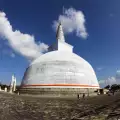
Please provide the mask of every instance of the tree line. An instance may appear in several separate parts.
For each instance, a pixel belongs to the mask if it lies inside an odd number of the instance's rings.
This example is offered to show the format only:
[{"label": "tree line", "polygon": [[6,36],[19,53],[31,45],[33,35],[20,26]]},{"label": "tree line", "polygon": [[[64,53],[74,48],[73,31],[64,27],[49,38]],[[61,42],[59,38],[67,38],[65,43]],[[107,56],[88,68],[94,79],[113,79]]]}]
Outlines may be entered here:
[{"label": "tree line", "polygon": [[110,85],[105,86],[104,88],[109,90],[110,91],[115,91],[113,92],[118,91],[120,90],[120,84],[114,84],[110,86]]},{"label": "tree line", "polygon": [[[5,87],[9,90],[10,89],[10,85],[8,85],[0,83],[1,89],[4,90],[5,88]],[[20,86],[18,85],[17,84],[16,89],[19,89]]]}]

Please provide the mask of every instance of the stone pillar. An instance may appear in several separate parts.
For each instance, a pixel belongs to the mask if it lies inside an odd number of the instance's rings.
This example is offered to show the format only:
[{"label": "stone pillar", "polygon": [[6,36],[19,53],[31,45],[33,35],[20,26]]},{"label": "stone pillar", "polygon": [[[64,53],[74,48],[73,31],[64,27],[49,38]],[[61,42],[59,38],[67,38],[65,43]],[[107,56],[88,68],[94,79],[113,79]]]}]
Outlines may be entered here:
[{"label": "stone pillar", "polygon": [[14,77],[13,87],[13,91],[16,91],[16,77]]},{"label": "stone pillar", "polygon": [[12,93],[12,86],[10,86],[10,91],[8,92]]},{"label": "stone pillar", "polygon": [[12,75],[12,79],[10,85],[10,93],[11,93],[16,90],[16,79],[14,75]]},{"label": "stone pillar", "polygon": [[19,90],[17,94],[20,95]]},{"label": "stone pillar", "polygon": [[7,87],[5,87],[4,91],[7,92]]}]

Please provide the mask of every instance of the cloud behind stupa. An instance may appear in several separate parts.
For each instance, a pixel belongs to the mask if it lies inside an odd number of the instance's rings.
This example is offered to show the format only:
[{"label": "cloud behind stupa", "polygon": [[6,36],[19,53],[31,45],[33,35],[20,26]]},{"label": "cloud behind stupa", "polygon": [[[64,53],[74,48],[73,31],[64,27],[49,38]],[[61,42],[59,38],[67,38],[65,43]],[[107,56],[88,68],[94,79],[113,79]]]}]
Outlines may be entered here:
[{"label": "cloud behind stupa", "polygon": [[19,53],[29,59],[32,60],[40,56],[43,52],[47,51],[48,45],[45,45],[47,44],[41,42],[37,43],[36,44],[35,39],[33,35],[25,34],[18,30],[16,30],[14,31],[11,24],[10,23],[4,12],[0,12],[0,36],[2,39],[3,40],[7,40],[10,47],[15,51]]},{"label": "cloud behind stupa", "polygon": [[69,34],[73,32],[75,32],[75,33],[77,37],[81,37],[81,38],[85,39],[89,36],[88,35],[85,25],[86,22],[85,17],[82,11],[78,10],[76,10],[73,8],[68,8],[70,9],[65,9],[63,12],[63,14],[58,16],[58,20],[54,20],[53,23],[52,27],[53,27],[54,30],[56,30],[58,23],[61,22],[63,26],[64,32],[64,33]]}]

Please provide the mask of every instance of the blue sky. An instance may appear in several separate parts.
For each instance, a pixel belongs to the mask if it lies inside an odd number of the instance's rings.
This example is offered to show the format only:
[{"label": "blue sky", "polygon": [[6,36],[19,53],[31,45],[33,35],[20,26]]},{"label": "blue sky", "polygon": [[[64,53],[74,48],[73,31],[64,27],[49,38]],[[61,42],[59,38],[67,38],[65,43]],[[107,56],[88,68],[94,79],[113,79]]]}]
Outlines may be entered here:
[{"label": "blue sky", "polygon": [[[82,11],[85,18],[85,25],[86,31],[89,36],[85,39],[81,37],[76,36],[76,32],[75,31],[70,34],[65,34],[65,38],[68,43],[74,45],[74,52],[89,62],[95,70],[98,80],[105,80],[111,77],[115,77],[116,73],[120,68],[120,25],[120,0],[69,0],[69,2],[66,0],[34,0],[36,1],[30,0],[0,0],[0,11],[4,12],[13,29],[14,30],[18,30],[22,33],[32,35],[34,35],[36,44],[39,40],[40,41],[50,46],[55,40],[55,32],[52,27],[54,20],[58,20],[59,16],[63,14],[63,5],[67,10],[71,7],[77,11]],[[17,78],[19,84],[23,76],[25,70],[29,63],[28,59],[23,55],[18,52],[9,45],[8,40],[1,37],[0,40],[0,80],[4,83],[10,84],[11,76],[14,72]]]}]

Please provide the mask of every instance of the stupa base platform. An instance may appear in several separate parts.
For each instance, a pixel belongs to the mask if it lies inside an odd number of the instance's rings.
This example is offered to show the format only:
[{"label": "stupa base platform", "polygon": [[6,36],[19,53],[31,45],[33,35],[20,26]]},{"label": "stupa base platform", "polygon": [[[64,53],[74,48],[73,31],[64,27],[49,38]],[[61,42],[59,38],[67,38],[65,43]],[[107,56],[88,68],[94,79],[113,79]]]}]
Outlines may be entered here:
[{"label": "stupa base platform", "polygon": [[19,90],[20,95],[21,94],[34,95],[38,95],[42,96],[46,95],[45,96],[47,95],[52,97],[53,96],[57,96],[55,97],[59,96],[58,97],[62,96],[60,97],[64,96],[68,96],[72,97],[76,96],[75,97],[79,94],[80,97],[82,97],[84,92],[85,96],[96,96],[97,94],[98,93],[94,91],[98,90],[95,88],[23,88]]}]

